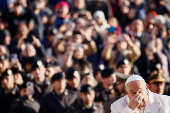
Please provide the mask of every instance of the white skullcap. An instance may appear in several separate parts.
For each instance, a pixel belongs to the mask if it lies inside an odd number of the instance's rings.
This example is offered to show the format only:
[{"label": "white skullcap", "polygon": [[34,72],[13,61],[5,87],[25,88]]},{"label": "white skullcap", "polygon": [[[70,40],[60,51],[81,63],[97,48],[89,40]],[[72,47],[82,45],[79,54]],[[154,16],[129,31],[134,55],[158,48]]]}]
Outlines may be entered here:
[{"label": "white skullcap", "polygon": [[146,82],[145,81],[141,76],[137,75],[133,75],[131,76],[126,80],[125,85],[126,87],[127,83],[134,81],[139,80]]},{"label": "white skullcap", "polygon": [[105,19],[105,15],[103,11],[99,10],[98,10],[94,12],[93,17],[93,18],[97,18],[98,16],[103,22]]}]

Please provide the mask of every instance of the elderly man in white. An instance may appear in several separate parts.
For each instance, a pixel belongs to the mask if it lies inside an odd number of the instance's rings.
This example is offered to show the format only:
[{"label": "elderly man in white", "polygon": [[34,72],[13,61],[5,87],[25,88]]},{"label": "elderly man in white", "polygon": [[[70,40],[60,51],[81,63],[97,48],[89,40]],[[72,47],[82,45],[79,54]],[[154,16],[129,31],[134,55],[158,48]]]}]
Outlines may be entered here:
[{"label": "elderly man in white", "polygon": [[111,104],[111,113],[170,113],[170,97],[168,96],[156,94],[151,92],[148,88],[148,86],[142,77],[138,75],[131,75],[127,80],[125,84],[126,88],[127,95],[114,102],[115,103]]}]

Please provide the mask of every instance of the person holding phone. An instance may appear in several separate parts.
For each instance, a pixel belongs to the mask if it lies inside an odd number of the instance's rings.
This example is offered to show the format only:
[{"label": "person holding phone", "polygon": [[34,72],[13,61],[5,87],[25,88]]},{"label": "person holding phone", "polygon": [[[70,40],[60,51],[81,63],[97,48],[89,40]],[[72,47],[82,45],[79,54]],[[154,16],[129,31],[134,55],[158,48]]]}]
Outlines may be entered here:
[{"label": "person holding phone", "polygon": [[15,99],[15,100],[11,106],[10,109],[11,112],[18,113],[38,113],[40,107],[39,103],[35,100],[34,100],[33,96],[34,92],[34,86],[33,82],[27,81],[28,82],[24,82],[19,88],[19,97]]}]

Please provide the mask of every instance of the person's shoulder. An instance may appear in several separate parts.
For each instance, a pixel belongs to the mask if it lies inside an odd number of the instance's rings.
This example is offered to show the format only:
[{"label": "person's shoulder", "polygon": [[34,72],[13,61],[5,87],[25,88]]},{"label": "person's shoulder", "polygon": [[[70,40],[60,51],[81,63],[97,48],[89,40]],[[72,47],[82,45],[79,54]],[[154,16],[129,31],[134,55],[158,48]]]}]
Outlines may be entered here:
[{"label": "person's shoulder", "polygon": [[66,88],[65,93],[68,93],[70,95],[75,95],[75,92],[71,90],[67,89]]},{"label": "person's shoulder", "polygon": [[95,107],[103,109],[103,107],[100,103],[94,102],[94,105]]},{"label": "person's shoulder", "polygon": [[128,96],[127,95],[119,99],[113,103],[112,102],[111,106],[116,106],[114,107],[119,106],[122,104],[122,105],[128,102],[127,101]]},{"label": "person's shoulder", "polygon": [[48,93],[47,92],[44,96],[43,94],[43,98],[47,98],[46,99],[53,97],[53,95],[55,95],[53,91]]},{"label": "person's shoulder", "polygon": [[153,93],[153,94],[156,98],[163,99],[170,99],[170,96],[164,95]]},{"label": "person's shoulder", "polygon": [[94,102],[93,108],[96,112],[101,113],[105,112],[104,111],[103,107],[100,103]]},{"label": "person's shoulder", "polygon": [[153,97],[155,102],[157,101],[157,102],[162,103],[160,104],[164,106],[165,105],[170,105],[170,96],[157,94],[155,93],[153,93]]}]

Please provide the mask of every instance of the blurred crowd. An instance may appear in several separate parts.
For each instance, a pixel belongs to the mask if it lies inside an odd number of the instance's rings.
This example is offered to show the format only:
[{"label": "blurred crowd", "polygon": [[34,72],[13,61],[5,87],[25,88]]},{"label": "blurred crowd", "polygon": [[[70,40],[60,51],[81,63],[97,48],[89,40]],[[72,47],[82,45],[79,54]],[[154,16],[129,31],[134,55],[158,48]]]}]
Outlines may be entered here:
[{"label": "blurred crowd", "polygon": [[0,0],[0,113],[110,113],[110,104],[127,94],[125,93],[125,82],[129,76],[136,74],[142,76],[149,85],[149,89],[153,92],[159,94],[170,95],[170,0],[68,0],[64,1],[56,0]]}]

